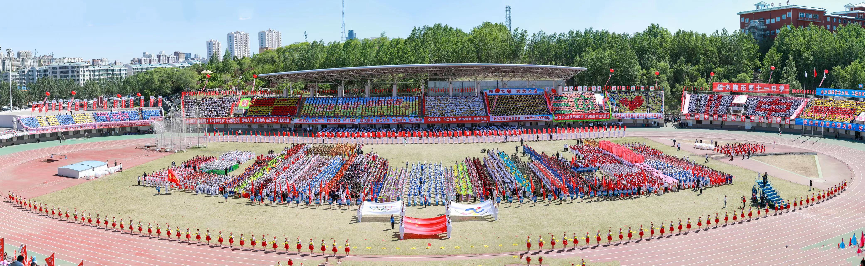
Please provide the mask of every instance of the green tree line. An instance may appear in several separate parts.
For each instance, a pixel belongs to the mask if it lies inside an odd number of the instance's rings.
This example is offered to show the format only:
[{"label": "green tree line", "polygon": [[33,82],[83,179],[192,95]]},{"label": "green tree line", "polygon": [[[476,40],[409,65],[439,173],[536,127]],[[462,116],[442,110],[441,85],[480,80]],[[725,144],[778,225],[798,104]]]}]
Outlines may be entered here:
[{"label": "green tree line", "polygon": [[[709,88],[711,82],[744,82],[786,83],[795,89],[817,87],[823,76],[823,70],[830,70],[821,87],[852,89],[865,82],[865,29],[858,25],[842,26],[834,33],[822,27],[783,28],[774,40],[761,44],[745,33],[722,30],[707,34],[681,30],[674,32],[653,23],[644,30],[632,34],[593,29],[555,33],[538,32],[531,34],[519,28],[510,31],[504,24],[486,22],[467,31],[442,24],[414,28],[407,38],[387,38],[383,32],[380,37],[333,42],[316,41],[295,43],[245,58],[235,58],[227,52],[220,58],[216,54],[206,63],[180,70],[159,69],[133,75],[125,79],[89,82],[82,87],[60,80],[42,79],[20,96],[22,102],[41,98],[45,90],[60,94],[76,89],[82,96],[123,94],[166,95],[208,87],[247,89],[258,87],[276,87],[259,79],[254,83],[253,74],[327,68],[379,65],[450,63],[516,63],[579,66],[589,68],[567,82],[574,85],[603,85],[609,80],[609,85],[658,85],[666,90],[668,110],[677,110],[683,86]],[[201,72],[206,70],[211,72],[209,79]],[[616,69],[611,78],[609,69]],[[812,75],[816,69],[818,77]]]}]

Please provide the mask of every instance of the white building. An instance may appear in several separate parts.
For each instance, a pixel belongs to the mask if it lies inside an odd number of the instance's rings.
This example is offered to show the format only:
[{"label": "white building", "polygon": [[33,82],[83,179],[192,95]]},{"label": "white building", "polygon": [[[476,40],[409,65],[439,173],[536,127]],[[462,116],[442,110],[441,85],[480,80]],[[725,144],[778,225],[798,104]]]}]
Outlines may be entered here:
[{"label": "white building", "polygon": [[212,39],[206,42],[207,48],[207,56],[204,60],[208,60],[215,54],[219,57],[222,55],[220,51],[221,51],[221,46],[220,42],[214,39]]},{"label": "white building", "polygon": [[124,65],[125,71],[129,76],[158,68],[179,68],[181,69],[189,67],[193,65],[189,63],[173,63],[171,64],[128,64]]},{"label": "white building", "polygon": [[281,32],[270,29],[265,31],[261,31],[258,33],[259,45],[259,54],[266,50],[273,50],[281,46]]},{"label": "white building", "polygon": [[240,31],[236,31],[227,34],[227,51],[229,51],[234,58],[241,58],[250,56],[249,42],[249,34],[245,32]]},{"label": "white building", "polygon": [[70,79],[82,87],[87,81],[93,80],[108,79],[124,79],[127,75],[127,68],[118,65],[98,66],[92,66],[86,63],[82,63],[77,63],[58,64],[46,66],[49,72],[47,76],[57,79]]}]

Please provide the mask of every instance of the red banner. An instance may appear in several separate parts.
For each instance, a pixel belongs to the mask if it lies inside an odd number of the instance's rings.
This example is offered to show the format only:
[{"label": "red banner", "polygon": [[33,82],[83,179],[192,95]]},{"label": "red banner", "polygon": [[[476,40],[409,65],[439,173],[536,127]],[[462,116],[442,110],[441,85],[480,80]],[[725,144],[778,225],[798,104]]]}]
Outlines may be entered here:
[{"label": "red banner", "polygon": [[555,120],[559,121],[564,120],[610,120],[610,113],[578,113],[576,114],[555,114]]},{"label": "red banner", "polygon": [[774,84],[752,83],[721,83],[717,82],[713,84],[713,92],[737,92],[760,93],[788,94],[790,93],[790,88],[788,84]]},{"label": "red banner", "polygon": [[484,123],[489,122],[489,116],[468,116],[464,117],[424,117],[424,123],[430,124],[449,123]]}]

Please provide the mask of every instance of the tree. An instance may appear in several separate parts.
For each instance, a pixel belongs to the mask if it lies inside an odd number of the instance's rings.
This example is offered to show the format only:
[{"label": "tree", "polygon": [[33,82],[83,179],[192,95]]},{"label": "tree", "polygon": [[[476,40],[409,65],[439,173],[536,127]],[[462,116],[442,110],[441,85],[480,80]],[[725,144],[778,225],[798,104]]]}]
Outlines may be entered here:
[{"label": "tree", "polygon": [[842,89],[859,89],[858,84],[862,84],[865,83],[865,61],[861,60],[857,60],[846,66],[836,66],[830,73],[834,78],[832,85],[833,88]]},{"label": "tree", "polygon": [[788,55],[787,63],[782,70],[780,82],[782,84],[789,84],[790,89],[802,89],[802,85],[797,79],[797,73],[801,73],[796,67],[795,61],[791,57],[793,56]]}]

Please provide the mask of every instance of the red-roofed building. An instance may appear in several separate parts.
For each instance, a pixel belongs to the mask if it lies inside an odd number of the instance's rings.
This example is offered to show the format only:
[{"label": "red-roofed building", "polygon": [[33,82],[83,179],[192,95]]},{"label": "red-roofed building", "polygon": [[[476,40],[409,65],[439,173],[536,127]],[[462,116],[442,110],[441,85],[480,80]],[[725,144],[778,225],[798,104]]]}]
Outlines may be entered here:
[{"label": "red-roofed building", "polygon": [[740,20],[740,30],[744,32],[750,32],[756,39],[773,38],[780,32],[781,27],[806,27],[810,25],[814,25],[826,28],[831,31],[835,31],[838,26],[850,24],[865,25],[865,3],[855,4],[847,4],[844,11],[834,12],[828,15],[826,9],[822,8],[794,5],[790,5],[788,0],[786,5],[762,2],[755,4],[756,9],[748,11],[739,12]]}]

